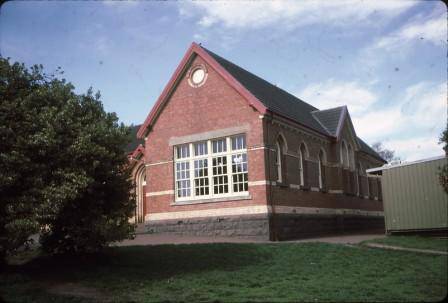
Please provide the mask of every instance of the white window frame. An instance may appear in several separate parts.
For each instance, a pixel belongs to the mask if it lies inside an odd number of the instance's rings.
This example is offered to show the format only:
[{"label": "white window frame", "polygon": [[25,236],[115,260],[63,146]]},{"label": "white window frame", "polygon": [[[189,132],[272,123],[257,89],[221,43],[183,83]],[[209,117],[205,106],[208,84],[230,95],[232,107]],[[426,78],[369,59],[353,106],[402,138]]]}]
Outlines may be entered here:
[{"label": "white window frame", "polygon": [[305,176],[304,171],[305,161],[307,153],[307,149],[306,145],[302,142],[299,146],[299,178],[300,178],[299,182],[300,186],[304,186],[305,184]]},{"label": "white window frame", "polygon": [[352,144],[348,144],[347,152],[348,158],[348,167],[352,172],[354,169],[354,160],[355,162],[354,155],[354,150],[351,145]]},{"label": "white window frame", "polygon": [[355,169],[356,175],[357,191],[357,196],[360,196],[360,188],[361,186],[360,182],[359,177],[362,176],[362,167],[361,162],[358,162]]},{"label": "white window frame", "polygon": [[[246,134],[237,134],[230,136],[217,138],[182,144],[173,148],[174,158],[173,164],[174,172],[175,202],[179,202],[200,200],[226,197],[249,196],[248,181],[248,166],[247,143],[247,138]],[[246,186],[247,190],[234,192],[233,172],[232,171],[232,156],[242,154],[246,154],[246,171],[240,173],[247,174]],[[228,188],[227,193],[221,193],[215,194],[214,192],[213,157],[226,157],[226,168],[227,184]],[[184,197],[178,197],[177,175],[176,164],[187,160],[190,164],[189,178],[190,176],[190,196]],[[194,161],[202,159],[207,159],[208,194],[209,195],[196,195],[195,178],[195,170]],[[226,151],[215,153],[213,153],[212,147],[212,141],[225,139],[226,145]],[[201,142],[206,142],[207,146],[207,154],[195,156],[194,144]],[[190,153],[188,157],[177,159],[177,147],[188,144]],[[243,148],[232,150],[232,138],[239,137],[244,136],[245,147]]]},{"label": "white window frame", "polygon": [[340,154],[341,166],[344,168],[349,168],[349,163],[348,148],[347,143],[343,140],[341,141]]},{"label": "white window frame", "polygon": [[282,163],[283,149],[280,142],[277,139],[276,146],[276,160],[277,174],[277,178],[276,182],[281,183],[282,183],[283,179],[282,172]]},{"label": "white window frame", "polygon": [[323,182],[324,184],[322,168],[326,163],[326,155],[324,150],[322,149],[320,149],[318,155],[318,164],[319,182],[319,188],[322,189],[323,189]]}]

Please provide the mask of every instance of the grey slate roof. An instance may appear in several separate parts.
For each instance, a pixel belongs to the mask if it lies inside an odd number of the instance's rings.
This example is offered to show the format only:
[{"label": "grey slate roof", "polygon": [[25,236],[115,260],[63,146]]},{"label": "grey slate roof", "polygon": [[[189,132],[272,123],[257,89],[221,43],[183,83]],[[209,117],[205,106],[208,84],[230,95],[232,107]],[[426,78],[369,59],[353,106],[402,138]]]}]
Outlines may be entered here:
[{"label": "grey slate roof", "polygon": [[[344,107],[340,107],[319,111],[318,109],[276,86],[227,60],[207,49],[202,46],[201,47],[210,55],[241,84],[271,111],[291,119],[323,134],[331,136],[335,136],[340,116]],[[380,156],[363,141],[358,138],[360,145],[362,151],[374,157],[379,160],[384,161]]]},{"label": "grey slate roof", "polygon": [[328,135],[327,131],[321,126],[319,122],[314,119],[311,112],[318,109],[299,99],[291,94],[238,66],[203,47],[202,48],[209,54],[240,83],[248,90],[270,110],[276,113],[278,113],[319,132]]},{"label": "grey slate roof", "polygon": [[332,136],[336,136],[338,134],[336,134],[339,123],[344,107],[342,106],[343,107],[338,107],[330,109],[317,111],[313,111],[312,114],[315,118],[319,120],[323,126]]},{"label": "grey slate roof", "polygon": [[385,163],[387,163],[387,161],[386,161],[375,151],[366,143],[361,139],[358,136],[357,138],[360,145],[361,150],[367,154],[368,154],[377,159],[384,162]]},{"label": "grey slate roof", "polygon": [[128,155],[128,153],[132,153],[140,144],[144,145],[144,140],[142,139],[138,139],[137,137],[137,133],[141,125],[137,125],[133,126],[130,127],[132,127],[130,135],[131,142],[125,147],[125,151]]}]

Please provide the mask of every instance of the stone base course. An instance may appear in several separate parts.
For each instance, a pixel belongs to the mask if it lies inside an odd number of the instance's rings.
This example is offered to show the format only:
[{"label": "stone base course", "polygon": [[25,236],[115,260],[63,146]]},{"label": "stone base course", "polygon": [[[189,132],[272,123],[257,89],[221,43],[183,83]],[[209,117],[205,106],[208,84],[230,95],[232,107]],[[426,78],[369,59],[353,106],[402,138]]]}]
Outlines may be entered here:
[{"label": "stone base course", "polygon": [[262,215],[197,218],[177,220],[166,220],[145,222],[145,232],[155,234],[170,234],[200,236],[242,237],[246,237],[262,240],[287,240],[307,238],[317,236],[347,233],[370,232],[384,232],[384,217],[371,217],[351,215],[321,215],[299,214],[277,214],[273,216]]},{"label": "stone base course", "polygon": [[384,233],[384,217],[372,217],[353,215],[321,215],[299,214],[276,214],[271,222],[272,234],[275,239],[280,240],[288,240],[306,238],[318,236],[339,234],[348,233],[375,232]]},{"label": "stone base course", "polygon": [[207,236],[241,237],[253,237],[260,239],[268,240],[269,236],[269,222],[266,215],[254,215],[252,216],[235,216],[221,217],[199,218],[176,220],[169,220],[146,222],[145,227],[147,233],[172,233],[180,235]]}]

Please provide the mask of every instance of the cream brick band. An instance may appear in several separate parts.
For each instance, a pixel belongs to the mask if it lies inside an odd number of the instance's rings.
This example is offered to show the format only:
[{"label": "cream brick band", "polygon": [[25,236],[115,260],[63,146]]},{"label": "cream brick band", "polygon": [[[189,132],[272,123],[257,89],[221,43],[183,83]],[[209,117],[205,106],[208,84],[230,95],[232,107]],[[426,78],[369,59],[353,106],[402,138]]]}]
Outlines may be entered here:
[{"label": "cream brick band", "polygon": [[[268,185],[271,183],[270,181],[266,180],[261,180],[259,181],[249,181],[248,184],[249,186],[253,186]],[[273,182],[272,181],[273,185],[275,185],[275,182]]]},{"label": "cream brick band", "polygon": [[329,190],[328,193],[335,194],[341,194],[344,192],[341,190]]},{"label": "cream brick band", "polygon": [[146,197],[153,196],[170,195],[174,195],[174,190],[168,190],[166,191],[152,192],[148,192],[146,193]]},{"label": "cream brick band", "polygon": [[[264,206],[260,205],[258,206],[237,207],[231,208],[226,208],[212,209],[175,212],[170,212],[147,214],[144,221],[174,220],[176,219],[199,218],[225,216],[247,215],[264,214],[272,213],[272,210],[270,206]],[[384,216],[383,211],[369,211],[357,209],[343,209],[321,208],[302,207],[280,206],[274,206],[274,212],[278,214],[305,214],[328,215],[357,215],[373,217],[380,217]]]},{"label": "cream brick band", "polygon": [[147,214],[145,217],[145,221],[171,220],[174,219],[199,218],[206,217],[225,216],[246,215],[263,214],[267,214],[268,210],[267,206],[250,206],[246,207],[226,208],[215,209],[199,210],[192,211],[172,212],[159,213]]},{"label": "cream brick band", "polygon": [[253,147],[248,147],[247,150],[249,151],[253,151],[260,150],[269,149],[269,147],[263,146],[255,146]]},{"label": "cream brick band", "polygon": [[173,163],[173,161],[171,160],[166,160],[168,161],[164,161],[152,163],[145,164],[145,166],[149,167],[150,166],[160,165],[164,164]]}]

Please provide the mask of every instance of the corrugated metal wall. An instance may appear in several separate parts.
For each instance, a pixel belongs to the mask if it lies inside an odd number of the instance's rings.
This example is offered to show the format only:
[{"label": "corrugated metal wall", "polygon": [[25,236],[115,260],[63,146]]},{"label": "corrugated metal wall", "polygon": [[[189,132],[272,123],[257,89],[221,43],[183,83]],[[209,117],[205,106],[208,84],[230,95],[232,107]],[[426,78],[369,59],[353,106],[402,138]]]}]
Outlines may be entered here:
[{"label": "corrugated metal wall", "polygon": [[448,160],[444,158],[435,160],[394,167],[382,170],[382,184],[384,208],[386,227],[386,231],[414,230],[444,228],[448,228],[448,197],[439,182],[438,177],[439,168]]}]

